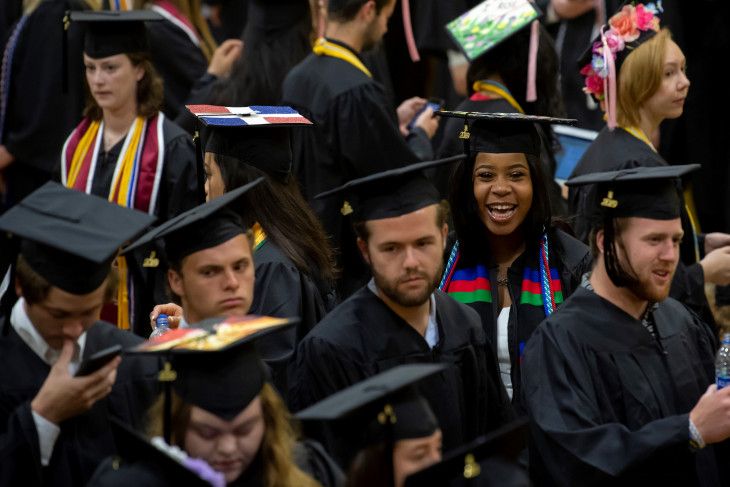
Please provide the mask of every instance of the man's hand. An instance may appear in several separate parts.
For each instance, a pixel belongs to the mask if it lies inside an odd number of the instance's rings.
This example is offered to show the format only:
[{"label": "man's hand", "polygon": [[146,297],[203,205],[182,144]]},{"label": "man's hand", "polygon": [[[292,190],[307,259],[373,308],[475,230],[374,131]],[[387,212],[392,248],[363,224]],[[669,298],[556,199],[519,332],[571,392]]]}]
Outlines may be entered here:
[{"label": "man's hand", "polygon": [[419,116],[416,121],[414,125],[423,129],[426,133],[429,139],[433,137],[435,133],[438,128],[440,117],[434,116],[433,114],[434,110],[429,106]]},{"label": "man's hand", "polygon": [[711,233],[705,234],[705,254],[708,254],[714,250],[723,247],[730,245],[730,234],[719,232],[713,232]]},{"label": "man's hand", "polygon": [[164,314],[168,316],[169,324],[171,329],[177,328],[183,315],[183,308],[174,303],[169,303],[155,306],[150,316],[150,324],[152,329],[154,330],[156,325],[155,320],[159,314]]},{"label": "man's hand", "polygon": [[703,269],[705,282],[715,284],[719,286],[725,286],[730,284],[730,245],[724,247],[718,248],[707,254],[700,262]]},{"label": "man's hand", "polygon": [[207,72],[218,77],[225,77],[229,76],[234,62],[240,57],[243,49],[243,42],[238,39],[228,39],[221,44],[215,51],[208,68]]},{"label": "man's hand", "polygon": [[413,97],[401,103],[397,109],[400,131],[404,136],[408,136],[408,125],[413,118],[424,106],[427,102],[426,99],[418,97]]},{"label": "man's hand", "polygon": [[58,425],[63,421],[87,411],[98,401],[109,394],[115,381],[121,357],[117,357],[90,375],[83,377],[73,377],[68,369],[74,350],[74,343],[70,340],[65,340],[60,358],[52,368],[48,376],[35,397],[31,403],[32,410],[54,424]]},{"label": "man's hand", "polygon": [[690,418],[706,443],[709,444],[722,441],[730,437],[730,387],[726,387],[718,391],[716,385],[712,384],[702,396],[690,413]]}]

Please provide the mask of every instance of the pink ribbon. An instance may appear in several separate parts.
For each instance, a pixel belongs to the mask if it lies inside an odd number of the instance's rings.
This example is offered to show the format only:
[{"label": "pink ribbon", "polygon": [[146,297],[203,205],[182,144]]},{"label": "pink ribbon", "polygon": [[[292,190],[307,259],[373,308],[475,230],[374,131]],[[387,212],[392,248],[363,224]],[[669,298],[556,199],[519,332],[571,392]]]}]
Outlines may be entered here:
[{"label": "pink ribbon", "polygon": [[402,0],[402,12],[404,29],[409,52],[411,58],[413,62],[417,62],[421,60],[416,45],[412,29],[410,13],[409,0]]},{"label": "pink ribbon", "polygon": [[612,130],[617,126],[616,119],[616,76],[615,61],[606,39],[604,31],[606,27],[605,25],[601,27],[601,40],[603,47],[603,57],[605,66],[608,72],[608,76],[604,80],[604,100],[607,118],[608,129]]},{"label": "pink ribbon", "polygon": [[527,82],[526,102],[533,102],[537,100],[536,85],[536,74],[537,54],[539,45],[540,25],[539,20],[534,20],[531,25],[531,32],[528,59]]}]

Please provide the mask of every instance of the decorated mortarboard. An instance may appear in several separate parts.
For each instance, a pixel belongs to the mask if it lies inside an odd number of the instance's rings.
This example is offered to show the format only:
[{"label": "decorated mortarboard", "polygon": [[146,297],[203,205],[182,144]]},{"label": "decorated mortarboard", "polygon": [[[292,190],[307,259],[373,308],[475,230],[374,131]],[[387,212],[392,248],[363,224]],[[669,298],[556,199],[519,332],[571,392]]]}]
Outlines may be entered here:
[{"label": "decorated mortarboard", "polygon": [[699,164],[673,166],[643,167],[582,175],[568,180],[565,184],[569,187],[591,185],[595,187],[590,191],[590,213],[586,216],[591,225],[605,218],[639,217],[660,220],[667,220],[679,218],[683,204],[678,189],[679,178],[700,168]]},{"label": "decorated mortarboard", "polygon": [[161,239],[164,239],[166,256],[171,261],[178,261],[191,254],[199,251],[217,246],[230,240],[246,231],[237,212],[234,210],[237,200],[253,187],[263,181],[263,177],[195,207],[171,219],[142,236],[126,249],[125,254]]},{"label": "decorated mortarboard", "polygon": [[337,448],[348,450],[346,457],[352,457],[359,449],[363,449],[384,441],[391,449],[396,441],[407,439],[423,438],[433,435],[439,428],[438,422],[429,404],[417,391],[415,386],[419,382],[446,369],[447,365],[429,363],[400,365],[348,387],[297,413],[294,417],[303,421],[325,421],[333,424],[343,437],[337,440]]},{"label": "decorated mortarboard", "polygon": [[524,447],[527,430],[528,418],[521,418],[450,452],[439,462],[409,476],[405,480],[405,487],[427,487],[488,486],[505,485],[526,487],[530,485],[526,470],[518,465],[518,458]]},{"label": "decorated mortarboard", "polygon": [[627,1],[620,8],[608,21],[606,25],[601,26],[598,35],[578,60],[581,75],[585,77],[584,92],[594,96],[597,100],[606,102],[605,108],[609,128],[614,128],[616,124],[615,113],[617,75],[626,57],[642,44],[653,37],[660,29],[658,14],[663,12],[661,1],[646,3]]},{"label": "decorated mortarboard", "polygon": [[463,131],[458,135],[465,143],[465,152],[472,155],[478,153],[522,153],[540,156],[541,150],[541,141],[534,124],[552,124],[575,125],[578,120],[531,115],[525,115],[518,113],[492,113],[449,111],[437,111],[434,115],[463,119],[465,124]]},{"label": "decorated mortarboard", "polygon": [[139,211],[123,207],[99,197],[68,188],[54,182],[48,182],[0,216],[0,229],[20,238],[20,251],[29,266],[52,285],[72,294],[83,295],[98,289],[109,274],[112,262],[123,245],[137,236],[154,221],[154,217]]},{"label": "decorated mortarboard", "polygon": [[169,445],[159,436],[150,441],[115,418],[110,417],[110,422],[116,448],[115,468],[107,473],[96,473],[94,485],[113,486],[126,486],[142,479],[152,481],[158,486],[221,487],[226,485],[224,474],[216,471],[201,459],[191,458],[178,447]]},{"label": "decorated mortarboard", "polygon": [[534,3],[528,0],[517,0],[505,2],[504,0],[485,0],[445,25],[445,28],[469,61],[474,60],[528,25],[539,17],[540,13]]},{"label": "decorated mortarboard", "polygon": [[[445,25],[445,29],[470,62],[483,55],[527,26],[531,24],[530,45],[538,46],[540,31],[539,19],[540,13],[532,0],[514,0],[505,2],[504,0],[485,0]],[[537,99],[535,82],[536,78],[537,49],[529,49],[527,59],[524,60],[527,65],[527,86],[526,101],[532,102]]]},{"label": "decorated mortarboard", "polygon": [[197,117],[203,127],[200,133],[202,152],[208,152],[234,158],[244,163],[254,167],[279,180],[285,180],[291,172],[292,157],[289,131],[290,127],[311,127],[312,123],[292,108],[283,106],[266,106],[228,107],[209,105],[188,105],[188,110]]},{"label": "decorated mortarboard", "polygon": [[344,216],[354,213],[355,221],[364,221],[398,217],[440,202],[441,198],[439,192],[430,180],[426,178],[423,171],[430,168],[461,161],[466,157],[459,155],[439,160],[422,162],[382,172],[352,180],[337,188],[316,195],[314,199],[320,199],[337,194],[347,194],[341,212]]},{"label": "decorated mortarboard", "polygon": [[[165,367],[159,374],[159,380],[173,389],[185,401],[229,421],[246,408],[262,389],[268,372],[258,353],[255,343],[261,336],[289,328],[298,321],[294,319],[250,315],[243,317],[211,318],[185,328],[178,328],[144,343],[127,353],[155,354],[163,356],[166,360]],[[165,439],[169,440],[169,398],[166,398],[165,425]]]},{"label": "decorated mortarboard", "polygon": [[128,11],[71,11],[70,16],[71,21],[88,24],[84,46],[84,52],[87,56],[97,59],[125,53],[147,52],[149,48],[145,23],[151,21],[160,21],[164,18],[158,13],[150,10],[132,10]]}]

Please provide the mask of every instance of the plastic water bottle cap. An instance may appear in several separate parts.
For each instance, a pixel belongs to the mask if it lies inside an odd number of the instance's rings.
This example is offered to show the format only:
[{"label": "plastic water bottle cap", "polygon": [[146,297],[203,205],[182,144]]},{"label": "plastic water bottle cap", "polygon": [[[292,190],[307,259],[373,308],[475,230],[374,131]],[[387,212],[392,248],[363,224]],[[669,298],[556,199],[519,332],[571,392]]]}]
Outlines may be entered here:
[{"label": "plastic water bottle cap", "polygon": [[725,333],[723,336],[722,343],[725,344],[730,345],[730,333]]},{"label": "plastic water bottle cap", "polygon": [[160,314],[156,319],[156,327],[161,326],[169,326],[169,321],[168,316],[164,314]]}]

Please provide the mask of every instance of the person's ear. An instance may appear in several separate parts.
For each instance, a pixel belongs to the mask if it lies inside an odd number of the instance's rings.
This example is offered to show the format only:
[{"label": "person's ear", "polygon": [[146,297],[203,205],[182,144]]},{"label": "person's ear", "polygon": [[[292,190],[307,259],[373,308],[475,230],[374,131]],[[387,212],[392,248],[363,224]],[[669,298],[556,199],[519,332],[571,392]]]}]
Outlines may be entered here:
[{"label": "person's ear", "polygon": [[173,293],[182,298],[183,294],[183,288],[182,277],[179,273],[172,269],[168,269],[167,275],[169,284],[171,289]]},{"label": "person's ear", "polygon": [[605,233],[603,228],[596,233],[596,246],[601,254],[605,253],[604,252],[604,239]]},{"label": "person's ear", "polygon": [[368,265],[371,265],[368,249],[367,241],[363,240],[362,238],[358,237],[356,242],[359,249],[364,259]]}]

